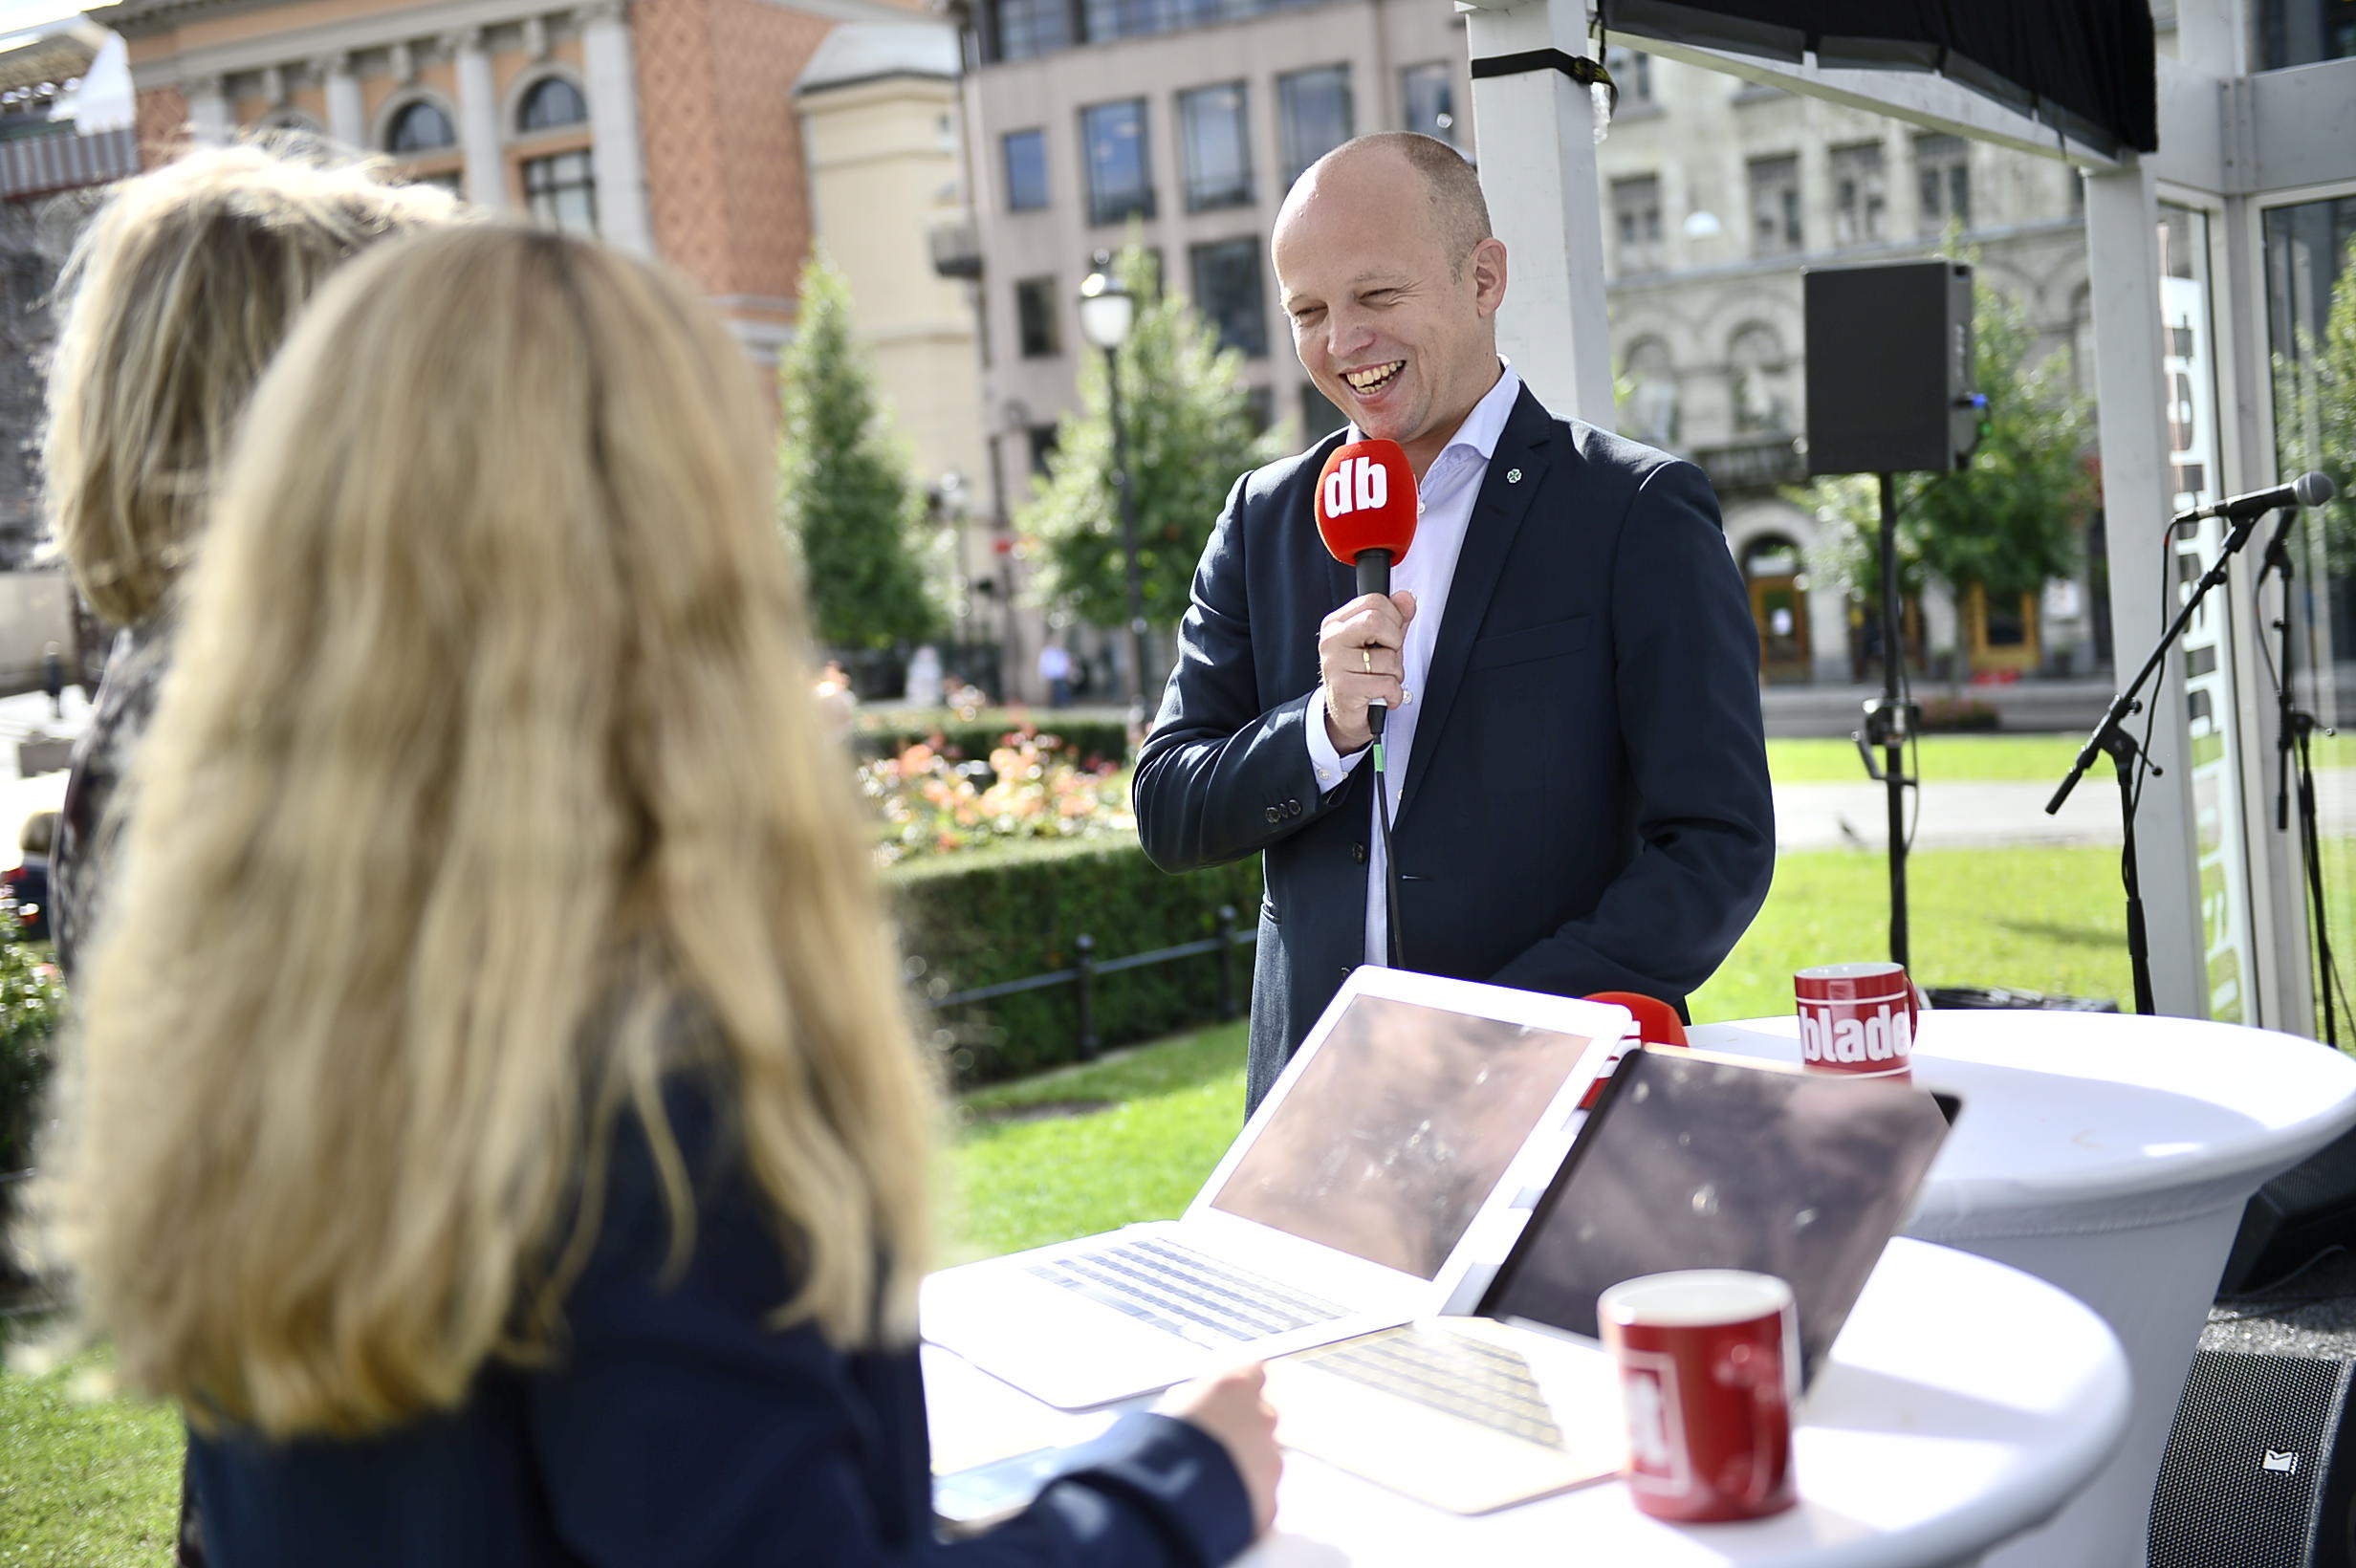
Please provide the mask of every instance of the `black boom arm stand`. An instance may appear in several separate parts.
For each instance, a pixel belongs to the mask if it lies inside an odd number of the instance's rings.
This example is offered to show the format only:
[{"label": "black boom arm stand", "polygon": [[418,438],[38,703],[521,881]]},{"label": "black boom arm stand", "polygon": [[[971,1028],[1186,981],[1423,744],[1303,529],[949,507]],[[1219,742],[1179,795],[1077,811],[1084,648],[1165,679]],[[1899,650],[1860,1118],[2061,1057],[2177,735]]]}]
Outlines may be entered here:
[{"label": "black boom arm stand", "polygon": [[[1909,937],[1906,873],[1907,846],[1905,791],[1920,782],[1904,773],[1904,748],[1919,728],[1919,708],[1906,698],[1903,669],[1903,610],[1896,553],[1896,513],[1893,473],[1880,473],[1881,630],[1885,696],[1865,703],[1865,729],[1851,732],[1870,778],[1885,785],[1887,796],[1888,882],[1890,892],[1889,938],[1891,962],[1909,967]],[[1877,765],[1873,749],[1882,748],[1885,759]]]},{"label": "black boom arm stand", "polygon": [[[2157,671],[2208,593],[2227,580],[2231,561],[2248,540],[2260,513],[2235,522],[2214,563],[2200,577],[2132,681],[2115,696],[2045,808],[2048,815],[2057,814],[2099,753],[2112,757],[2120,792],[2123,831],[2122,878],[2127,905],[2127,937],[2138,1014],[2155,1013],[2148,937],[2135,847],[2136,774],[2140,748],[2126,730],[2126,720],[2144,708],[2139,693]],[[2155,776],[2162,772],[2146,757],[2141,760]]]},{"label": "black boom arm stand", "polygon": [[2295,775],[2301,849],[2315,942],[2325,1041],[2337,1047],[2336,975],[2328,927],[2328,912],[2323,882],[2311,743],[2320,722],[2297,706],[2292,621],[2293,563],[2285,543],[2293,516],[2284,508],[2263,555],[2257,581],[2261,588],[2269,573],[2280,574],[2284,593],[2283,613],[2272,622],[2279,636],[2280,661],[2275,674],[2279,727],[2277,740],[2279,761],[2277,830],[2287,831]]}]

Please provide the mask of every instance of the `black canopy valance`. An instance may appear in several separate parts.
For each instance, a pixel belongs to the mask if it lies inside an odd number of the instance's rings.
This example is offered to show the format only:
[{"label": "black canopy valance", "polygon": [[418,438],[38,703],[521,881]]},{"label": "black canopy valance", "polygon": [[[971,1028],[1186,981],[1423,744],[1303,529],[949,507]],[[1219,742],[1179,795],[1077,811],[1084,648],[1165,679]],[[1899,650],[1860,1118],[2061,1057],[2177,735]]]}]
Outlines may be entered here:
[{"label": "black canopy valance", "polygon": [[1934,71],[2054,127],[2104,153],[2157,149],[2154,29],[2148,0],[1598,0],[1606,33],[1624,33],[1797,62],[1812,52],[1822,66]]}]

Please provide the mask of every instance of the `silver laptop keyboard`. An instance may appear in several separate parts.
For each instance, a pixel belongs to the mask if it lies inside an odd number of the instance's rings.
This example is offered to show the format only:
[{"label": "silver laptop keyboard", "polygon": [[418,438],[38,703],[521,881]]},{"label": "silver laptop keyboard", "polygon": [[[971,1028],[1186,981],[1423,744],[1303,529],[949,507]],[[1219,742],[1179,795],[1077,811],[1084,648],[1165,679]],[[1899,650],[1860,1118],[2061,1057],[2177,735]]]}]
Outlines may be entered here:
[{"label": "silver laptop keyboard", "polygon": [[1522,1356],[1486,1340],[1433,1325],[1412,1324],[1298,1353],[1296,1361],[1408,1400],[1550,1448],[1562,1448],[1566,1444]]},{"label": "silver laptop keyboard", "polygon": [[1198,1344],[1214,1347],[1260,1339],[1348,1316],[1349,1308],[1297,1292],[1268,1277],[1233,1267],[1185,1246],[1160,1239],[1123,1243],[1102,1251],[1074,1253],[1026,1267],[1028,1273],[1058,1287],[1070,1290],[1150,1326]]}]

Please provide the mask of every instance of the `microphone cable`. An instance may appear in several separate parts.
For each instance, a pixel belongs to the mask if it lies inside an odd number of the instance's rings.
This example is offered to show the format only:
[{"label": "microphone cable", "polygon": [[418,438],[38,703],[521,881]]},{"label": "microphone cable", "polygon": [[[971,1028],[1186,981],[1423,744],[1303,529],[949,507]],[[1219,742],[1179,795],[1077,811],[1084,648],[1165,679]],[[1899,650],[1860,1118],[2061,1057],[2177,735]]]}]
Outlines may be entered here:
[{"label": "microphone cable", "polygon": [[1368,715],[1372,751],[1371,763],[1374,778],[1375,811],[1385,873],[1385,955],[1389,968],[1404,969],[1401,925],[1401,874],[1392,844],[1392,830],[1384,728],[1387,708],[1370,705]]}]

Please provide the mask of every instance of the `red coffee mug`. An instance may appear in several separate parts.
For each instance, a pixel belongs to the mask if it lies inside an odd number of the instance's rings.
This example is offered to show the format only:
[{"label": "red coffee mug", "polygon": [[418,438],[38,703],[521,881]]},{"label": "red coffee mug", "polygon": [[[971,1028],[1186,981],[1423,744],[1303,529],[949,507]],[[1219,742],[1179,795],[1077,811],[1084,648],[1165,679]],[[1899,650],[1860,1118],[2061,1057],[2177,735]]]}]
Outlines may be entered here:
[{"label": "red coffee mug", "polygon": [[1802,1063],[1809,1068],[1856,1076],[1910,1078],[1910,1056],[1918,1021],[1916,991],[1903,967],[1893,962],[1863,962],[1811,967],[1795,972]]},{"label": "red coffee mug", "polygon": [[1792,1291],[1777,1276],[1731,1270],[1695,1270],[1642,1276],[1612,1287],[1599,1296],[1598,1311],[1603,1339],[1617,1365],[1628,1429],[1628,1456],[1622,1471],[1638,1510],[1655,1517],[1681,1522],[1713,1522],[1756,1518],[1786,1510],[1796,1502],[1790,1432],[1800,1364]]}]

